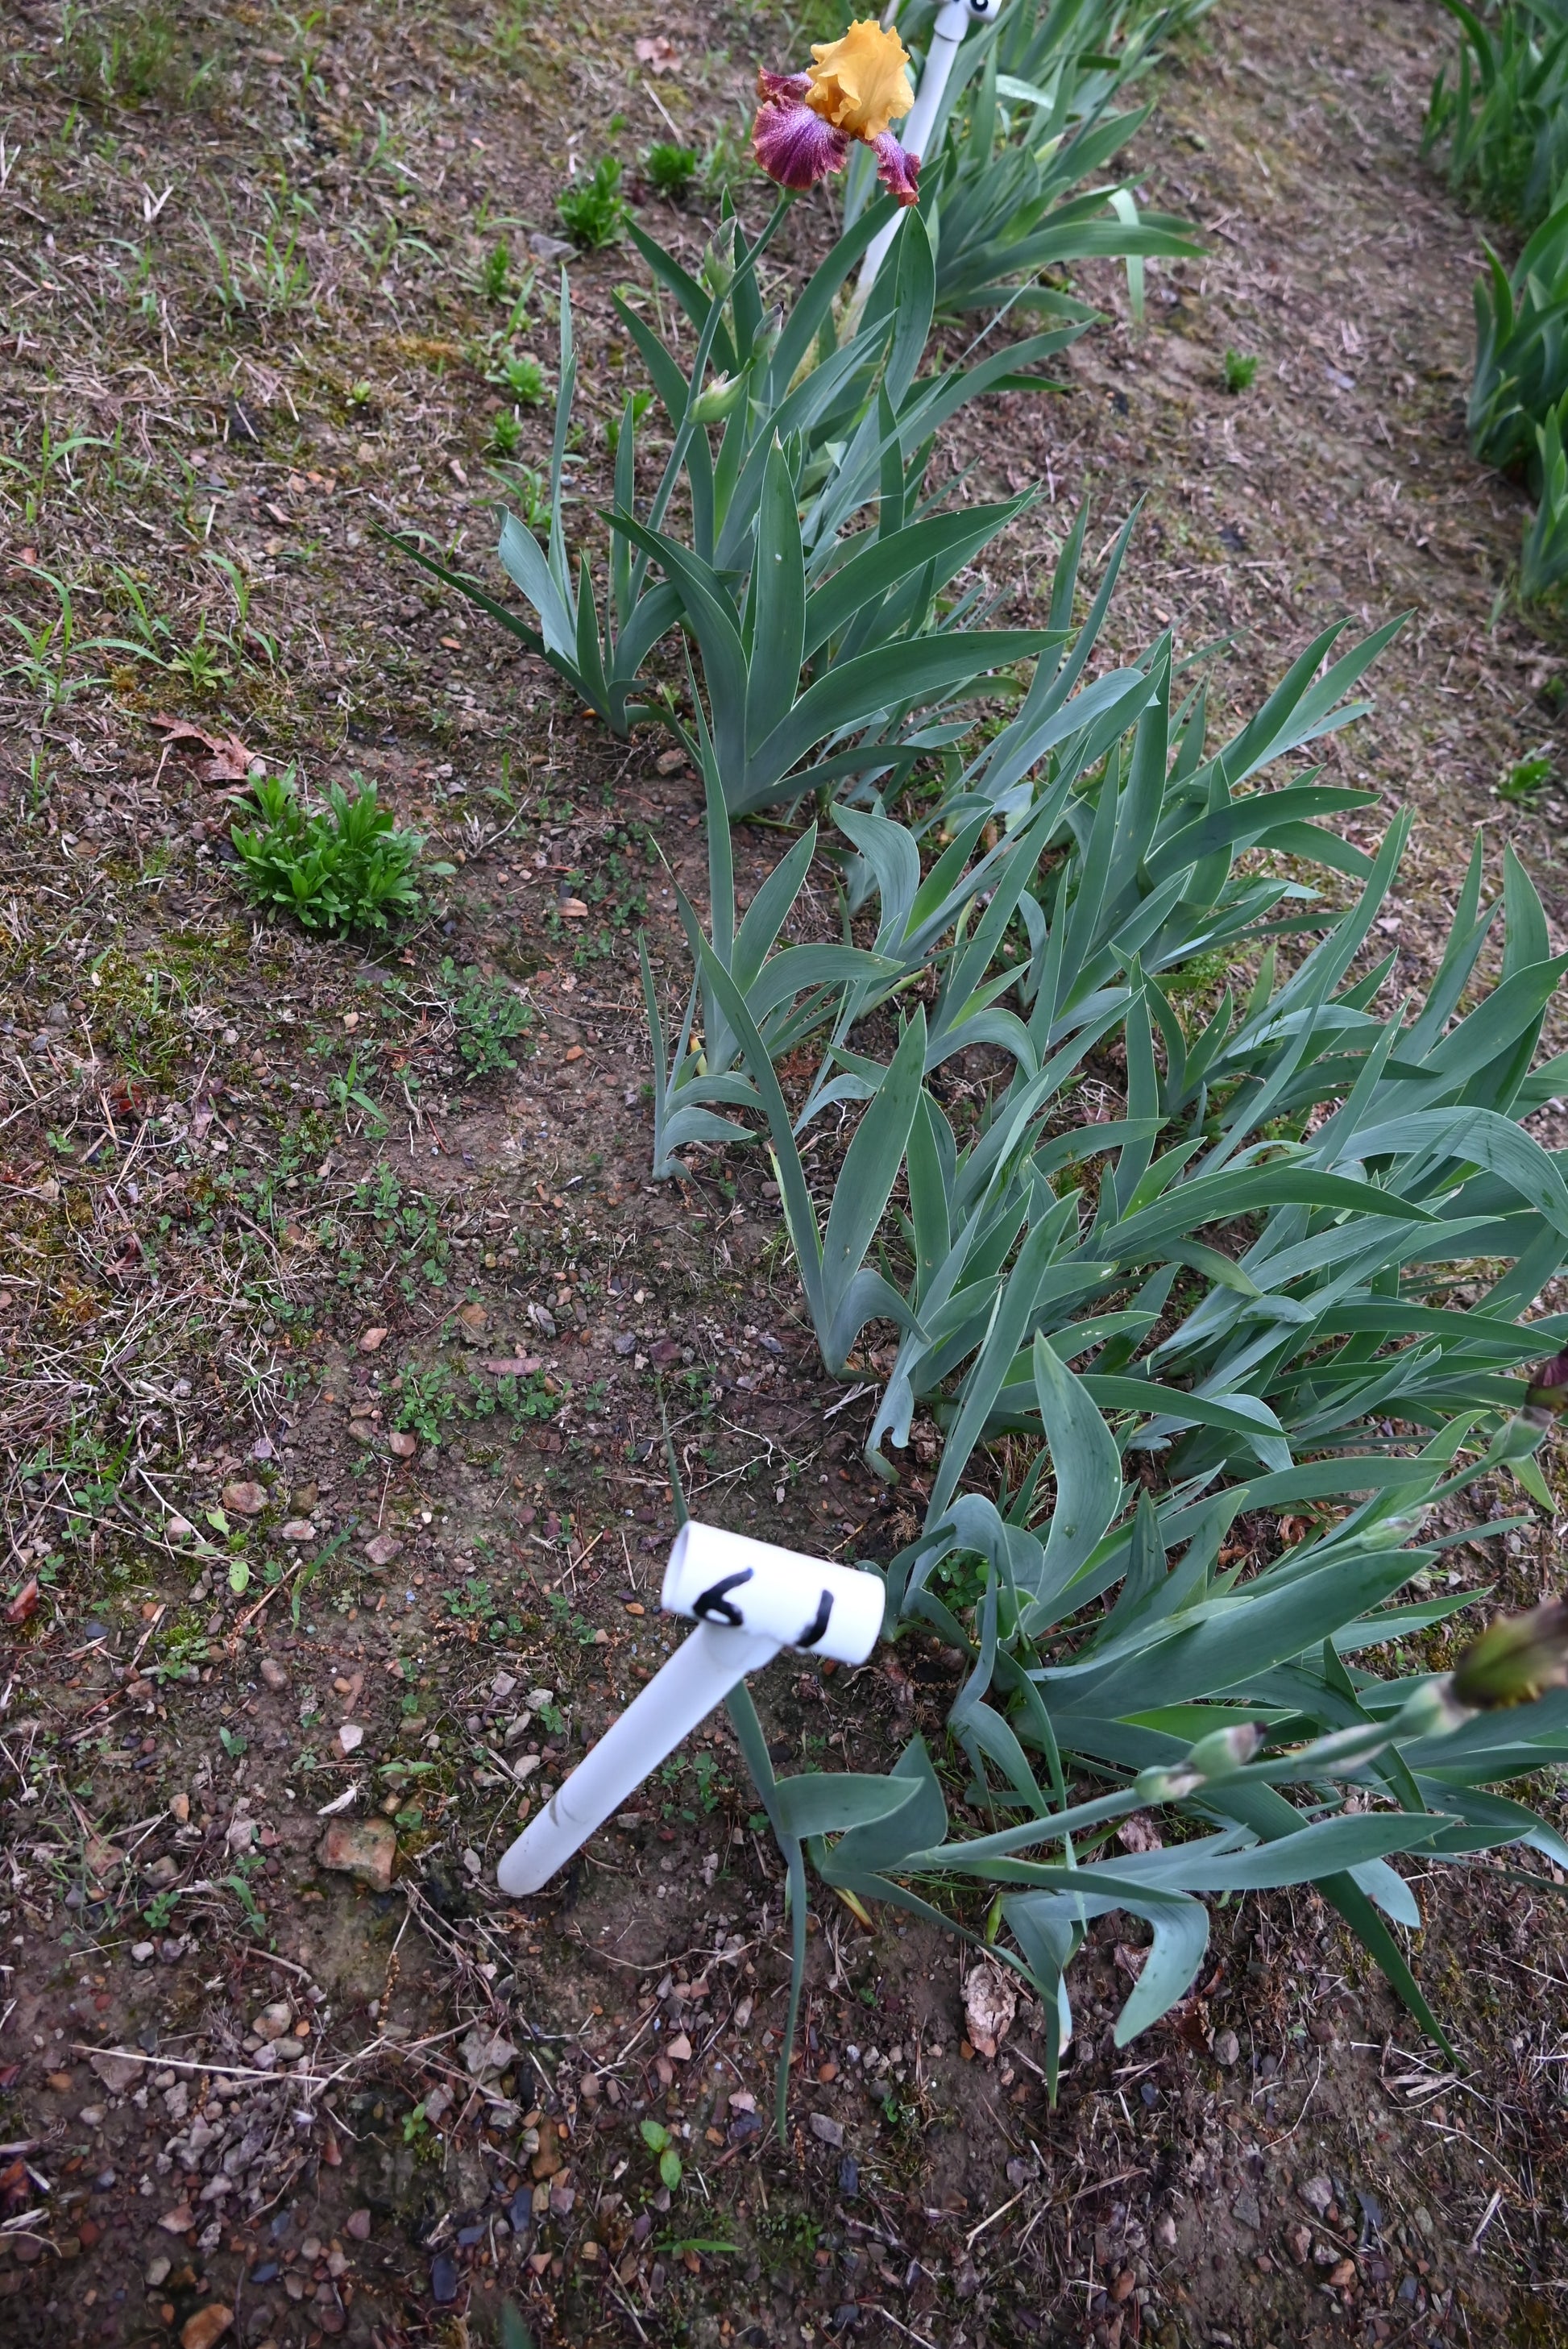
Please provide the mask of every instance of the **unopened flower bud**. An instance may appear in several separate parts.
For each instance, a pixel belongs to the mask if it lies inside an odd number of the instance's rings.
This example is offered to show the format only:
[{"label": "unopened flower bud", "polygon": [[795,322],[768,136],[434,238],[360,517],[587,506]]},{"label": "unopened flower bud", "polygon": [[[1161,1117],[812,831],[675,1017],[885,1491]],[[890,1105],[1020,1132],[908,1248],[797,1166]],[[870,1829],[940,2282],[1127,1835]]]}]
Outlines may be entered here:
[{"label": "unopened flower bud", "polygon": [[1230,1778],[1230,1774],[1244,1768],[1263,1743],[1263,1731],[1256,1722],[1238,1722],[1234,1729],[1212,1729],[1183,1759],[1166,1769],[1159,1764],[1138,1773],[1132,1788],[1140,1802],[1181,1802],[1214,1778]]},{"label": "unopened flower bud", "polygon": [[704,427],[721,421],[731,413],[745,391],[745,378],[741,376],[715,375],[693,401],[689,412],[690,421]]},{"label": "unopened flower bud", "polygon": [[698,272],[703,285],[716,300],[722,300],[727,293],[736,274],[738,224],[735,218],[722,222],[705,249]]},{"label": "unopened flower bud", "polygon": [[1568,1350],[1564,1350],[1535,1370],[1526,1390],[1524,1412],[1540,1423],[1568,1410]]},{"label": "unopened flower bud", "polygon": [[748,363],[753,370],[760,372],[769,365],[781,336],[784,319],[783,305],[777,305],[758,329],[754,339]]},{"label": "unopened flower bud", "polygon": [[1143,1803],[1153,1804],[1181,1800],[1207,1783],[1226,1778],[1249,1763],[1264,1741],[1263,1727],[1249,1722],[1212,1732],[1195,1743],[1182,1761],[1171,1766],[1153,1766],[1140,1774],[1133,1789]]},{"label": "unopened flower bud", "polygon": [[1493,1710],[1533,1700],[1547,1688],[1568,1683],[1568,1602],[1554,1599],[1519,1617],[1496,1619],[1460,1658],[1451,1676],[1453,1695],[1459,1702],[1474,1710]]},{"label": "unopened flower bud", "polygon": [[1214,1731],[1196,1742],[1188,1754],[1185,1766],[1205,1780],[1222,1779],[1251,1761],[1264,1739],[1261,1724],[1247,1723]]},{"label": "unopened flower bud", "polygon": [[1202,1782],[1201,1775],[1181,1764],[1172,1767],[1152,1766],[1140,1773],[1135,1781],[1133,1790],[1140,1804],[1150,1806],[1181,1800],[1193,1792]]},{"label": "unopened flower bud", "polygon": [[1460,1702],[1453,1692],[1452,1676],[1444,1674],[1429,1680],[1408,1698],[1393,1723],[1393,1734],[1401,1741],[1449,1734],[1474,1717],[1474,1706]]}]

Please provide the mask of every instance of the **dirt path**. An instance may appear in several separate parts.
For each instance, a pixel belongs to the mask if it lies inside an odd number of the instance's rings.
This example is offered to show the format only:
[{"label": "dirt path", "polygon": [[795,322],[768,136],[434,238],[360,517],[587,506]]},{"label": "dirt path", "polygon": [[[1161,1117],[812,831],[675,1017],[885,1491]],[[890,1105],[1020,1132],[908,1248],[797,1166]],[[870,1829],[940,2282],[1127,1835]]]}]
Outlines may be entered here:
[{"label": "dirt path", "polygon": [[[1256,433],[1254,478],[1237,482],[1249,503],[1281,508],[1277,545],[1260,514],[1257,552],[1305,618],[1411,610],[1411,622],[1382,673],[1377,719],[1356,737],[1351,761],[1421,811],[1417,855],[1438,885],[1478,823],[1510,831],[1563,920],[1562,783],[1534,823],[1522,823],[1493,792],[1515,761],[1544,743],[1561,755],[1561,642],[1495,611],[1528,510],[1522,494],[1471,462],[1461,427],[1474,342],[1470,292],[1479,257],[1477,234],[1414,160],[1414,139],[1429,78],[1433,43],[1425,10],[1345,15],[1339,37],[1293,71],[1294,26],[1284,12],[1258,12],[1254,36],[1231,45],[1231,81],[1253,97],[1253,138],[1237,120],[1230,199],[1262,217],[1253,235],[1238,231],[1240,260],[1227,309],[1290,388],[1269,392]],[[1224,462],[1253,456],[1252,429],[1233,435]],[[1261,208],[1246,150],[1272,173]],[[1212,191],[1224,208],[1225,182],[1217,173]]]},{"label": "dirt path", "polygon": [[[1052,2113],[1027,2009],[992,2062],[970,2046],[952,1946],[820,1909],[788,2148],[765,2129],[787,1964],[781,1880],[729,1734],[717,1726],[657,1779],[559,1895],[508,1908],[485,1891],[504,1841],[657,1661],[656,1578],[670,1525],[658,1436],[662,1392],[697,1506],[803,1546],[882,1557],[913,1522],[859,1466],[861,1413],[817,1375],[758,1164],[652,1188],[632,930],[645,917],[678,986],[663,852],[696,895],[705,871],[694,779],[582,723],[543,672],[389,564],[369,525],[421,525],[469,559],[489,542],[494,351],[566,164],[660,135],[659,100],[703,138],[785,36],[770,26],[662,16],[681,70],[653,84],[631,46],[647,22],[346,0],[307,25],[261,1],[214,10],[15,10],[0,28],[0,245],[10,304],[0,400],[8,610],[42,630],[69,579],[78,638],[139,639],[162,667],[108,649],[1,679],[0,1414],[8,1470],[5,1977],[0,2013],[0,2343],[145,2343],[275,2344],[492,2343],[508,2297],[541,2344],[1303,2344],[1563,2341],[1563,1926],[1536,1881],[1429,1880],[1418,1964],[1470,2069],[1427,2049],[1311,1898],[1217,1918],[1213,1970],[1180,2021],[1119,2054],[1108,2028],[1135,1960],[1107,1929],[1080,1976],[1078,2050]],[[1145,513],[1112,634],[1132,647],[1170,623],[1183,652],[1233,633],[1220,697],[1252,698],[1323,624],[1413,614],[1377,675],[1377,710],[1328,756],[1421,813],[1398,947],[1420,968],[1476,823],[1520,847],[1562,926],[1561,799],[1527,812],[1491,795],[1514,760],[1557,738],[1558,647],[1493,607],[1523,520],[1515,492],[1470,463],[1461,431],[1476,236],[1415,153],[1438,12],[1222,5],[1162,75],[1141,150],[1150,200],[1203,223],[1208,259],[1151,276],[1142,334],[1109,268],[1092,283],[1118,320],[1074,349],[1063,399],[1006,398],[962,424],[952,459],[1049,495],[1008,546],[1025,612],[1083,488],[1104,543],[1139,495]],[[252,923],[225,869],[222,786],[151,722],[167,710],[325,780],[360,771],[459,868],[420,926],[376,957]],[[759,1690],[777,1762],[879,1768],[917,1726],[938,1746],[957,1662],[916,1642],[854,1678],[780,1664]],[[626,360],[609,296],[634,266],[624,247],[572,265],[585,381],[583,504],[601,497]],[[1510,1537],[1505,1596],[1527,1601],[1559,1570],[1552,1527]],[[505,1066],[484,1044],[483,985],[525,999],[533,1024]],[[694,255],[711,224],[700,207],[644,217]],[[521,334],[548,370],[547,266]],[[1226,347],[1262,358],[1250,392],[1223,391]],[[657,2122],[683,2163],[665,2188],[641,2125]],[[548,447],[549,404],[526,417],[523,461]],[[772,851],[750,835],[737,849],[748,883]]]},{"label": "dirt path", "polygon": [[[1085,481],[1112,524],[1137,495],[1146,498],[1138,565],[1122,605],[1125,642],[1144,641],[1170,615],[1183,649],[1236,632],[1235,692],[1255,694],[1318,629],[1344,616],[1366,628],[1408,612],[1408,625],[1374,672],[1375,713],[1327,753],[1333,765],[1418,811],[1413,914],[1429,890],[1440,902],[1479,824],[1516,842],[1558,922],[1568,916],[1561,857],[1565,796],[1559,780],[1532,815],[1497,797],[1495,788],[1520,758],[1545,746],[1561,763],[1562,640],[1518,617],[1504,593],[1529,509],[1522,493],[1470,459],[1462,424],[1474,346],[1470,288],[1480,260],[1480,228],[1460,211],[1418,150],[1426,97],[1444,38],[1438,12],[1416,5],[1295,11],[1264,4],[1215,13],[1160,84],[1160,110],[1140,146],[1150,201],[1200,222],[1211,249],[1202,262],[1153,272],[1146,336],[1130,329],[1123,287],[1107,268],[1095,293],[1118,305],[1122,331],[1078,345],[1067,365],[1087,396],[1026,453],[1071,498]],[[1252,388],[1230,398],[1222,386],[1227,349],[1261,360]]]}]

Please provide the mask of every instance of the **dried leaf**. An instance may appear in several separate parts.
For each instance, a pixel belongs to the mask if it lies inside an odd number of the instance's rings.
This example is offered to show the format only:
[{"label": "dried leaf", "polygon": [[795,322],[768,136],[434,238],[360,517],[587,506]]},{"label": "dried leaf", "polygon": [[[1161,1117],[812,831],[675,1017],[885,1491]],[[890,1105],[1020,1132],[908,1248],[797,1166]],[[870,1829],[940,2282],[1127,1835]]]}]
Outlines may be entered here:
[{"label": "dried leaf", "polygon": [[1117,1831],[1117,1838],[1122,1848],[1132,1854],[1142,1854],[1162,1848],[1162,1837],[1149,1815],[1140,1813],[1122,1821]]},{"label": "dried leaf", "polygon": [[263,762],[236,735],[216,736],[187,721],[164,714],[156,714],[150,722],[166,731],[166,753],[176,748],[203,750],[210,755],[197,761],[195,769],[198,779],[210,784],[248,782],[252,768]]},{"label": "dried leaf", "polygon": [[39,1586],[36,1577],[33,1575],[24,1583],[6,1609],[5,1619],[8,1626],[17,1627],[26,1622],[36,1609],[40,1597]]},{"label": "dried leaf", "polygon": [[978,2053],[988,2058],[994,2057],[998,2045],[1011,2027],[1016,2014],[1017,1994],[1011,1974],[989,1960],[973,1967],[964,1984],[965,2009],[969,2038]]}]

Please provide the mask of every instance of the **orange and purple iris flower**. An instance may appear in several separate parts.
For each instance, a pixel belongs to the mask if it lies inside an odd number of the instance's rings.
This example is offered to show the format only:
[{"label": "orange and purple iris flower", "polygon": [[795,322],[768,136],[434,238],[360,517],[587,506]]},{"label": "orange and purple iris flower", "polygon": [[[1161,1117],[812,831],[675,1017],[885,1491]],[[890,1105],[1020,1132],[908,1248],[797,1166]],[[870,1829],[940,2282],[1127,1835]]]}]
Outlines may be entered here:
[{"label": "orange and purple iris flower", "polygon": [[852,140],[872,147],[882,184],[905,207],[917,202],[920,157],[907,153],[892,133],[889,124],[908,115],[913,102],[907,54],[897,34],[868,19],[852,22],[840,40],[812,46],[813,65],[804,73],[791,76],[758,70],[758,109],[753,127],[753,149],[762,171],[784,189],[801,193],[845,163]]}]

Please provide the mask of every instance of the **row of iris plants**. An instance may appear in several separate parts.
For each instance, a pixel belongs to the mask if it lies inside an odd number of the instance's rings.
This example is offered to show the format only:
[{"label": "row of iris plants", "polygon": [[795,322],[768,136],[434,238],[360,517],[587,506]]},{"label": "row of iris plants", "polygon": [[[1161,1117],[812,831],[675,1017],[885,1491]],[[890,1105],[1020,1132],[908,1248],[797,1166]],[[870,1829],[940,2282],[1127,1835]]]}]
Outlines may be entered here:
[{"label": "row of iris plants", "polygon": [[1424,136],[1425,150],[1445,146],[1450,184],[1484,212],[1529,232],[1511,271],[1489,243],[1484,272],[1474,289],[1477,353],[1467,418],[1472,454],[1525,484],[1536,504],[1522,536],[1518,577],[1520,598],[1528,605],[1555,593],[1568,581],[1568,30],[1558,12],[1530,0],[1507,0],[1490,18],[1460,0],[1444,0],[1459,26],[1457,66],[1440,68],[1430,98]]},{"label": "row of iris plants", "polygon": [[[1391,630],[1326,629],[1229,730],[1169,635],[1115,662],[1101,645],[1131,523],[1088,589],[1082,509],[1057,560],[1043,626],[997,627],[985,563],[1032,497],[968,503],[933,471],[944,428],[966,403],[1025,385],[1092,319],[1048,271],[1087,251],[1141,260],[1187,243],[1117,183],[1082,190],[1128,135],[1108,57],[1151,53],[1113,8],[1013,10],[967,41],[934,153],[914,159],[892,136],[911,104],[910,59],[896,34],[857,23],[799,76],[761,76],[754,148],[780,198],[755,235],[728,218],[695,274],[637,234],[676,332],[620,305],[666,427],[643,470],[628,399],[601,548],[569,555],[562,512],[575,363],[566,295],[549,543],[509,519],[499,554],[529,614],[419,554],[548,661],[616,735],[653,719],[673,729],[701,772],[707,804],[708,906],[677,899],[691,961],[683,1017],[668,1022],[645,945],[658,1177],[716,1148],[765,1151],[824,1371],[876,1386],[865,1458],[891,1479],[920,1412],[942,1437],[917,1535],[885,1568],[888,1637],[936,1634],[968,1661],[940,1754],[915,1738],[889,1773],[775,1775],[745,1690],[731,1712],[788,1866],[799,1994],[810,1872],[864,1919],[886,1903],[991,1948],[1043,2002],[1053,2082],[1072,2032],[1071,1965],[1095,1920],[1119,1911],[1148,1927],[1148,1952],[1115,2028],[1122,2044],[1179,2006],[1200,1973],[1212,1896],[1310,1883],[1339,1914],[1423,2026],[1441,2041],[1404,1940],[1422,1920],[1399,1856],[1469,1868],[1501,1847],[1568,1868],[1568,1843],[1522,1795],[1568,1762],[1563,1609],[1554,1602],[1462,1644],[1456,1618],[1479,1603],[1439,1571],[1453,1542],[1499,1542],[1529,1516],[1475,1516],[1478,1491],[1553,1506],[1535,1454],[1568,1387],[1568,1319],[1539,1309],[1568,1257],[1568,1183],[1527,1122],[1568,1078],[1539,1044],[1563,968],[1530,878],[1510,851],[1490,874],[1478,843],[1430,982],[1400,985],[1378,929],[1409,831],[1402,817],[1367,845],[1375,794],[1330,782],[1303,755],[1361,713],[1360,687]],[[840,238],[798,290],[764,295],[761,272],[789,202],[853,160]],[[736,904],[730,829],[762,813],[794,837],[745,909]],[[838,895],[841,936],[801,937],[800,898],[813,867]],[[943,1100],[955,1061],[983,1091],[978,1119],[950,1119]],[[872,238],[899,222],[881,273],[851,285]],[[1119,1104],[1109,1121],[1084,1116],[1088,1075]],[[1161,1814],[1158,1835],[1114,1841],[1134,1810]]]}]

